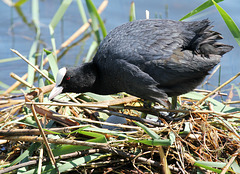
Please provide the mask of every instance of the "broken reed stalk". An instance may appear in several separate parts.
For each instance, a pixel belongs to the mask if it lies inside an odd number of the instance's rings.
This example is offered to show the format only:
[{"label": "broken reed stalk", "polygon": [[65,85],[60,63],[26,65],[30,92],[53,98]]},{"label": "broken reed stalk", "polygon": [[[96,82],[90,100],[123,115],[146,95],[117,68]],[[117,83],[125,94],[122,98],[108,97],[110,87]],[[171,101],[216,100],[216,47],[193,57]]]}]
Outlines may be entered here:
[{"label": "broken reed stalk", "polygon": [[221,65],[220,64],[218,65],[217,66],[208,77],[206,81],[201,85],[203,87],[207,82],[208,84],[208,82],[211,78],[216,72],[220,67]]},{"label": "broken reed stalk", "polygon": [[[39,129],[12,129],[8,130],[0,130],[0,136],[16,136],[33,135],[39,135],[41,134]],[[71,132],[73,128],[74,129],[77,129],[89,126],[90,127],[96,127],[91,124],[85,124],[77,126],[73,126],[58,128],[45,128],[43,129],[45,134],[53,134],[57,132],[58,133],[64,133],[66,134]],[[140,127],[118,124],[111,123],[98,121],[93,120],[84,118],[78,118],[74,117],[75,120],[92,123],[102,124],[112,126],[123,128],[134,129],[138,130],[142,130]],[[68,118],[68,119],[72,119],[73,117],[65,115],[59,115],[55,114],[54,116]],[[130,133],[135,132],[137,131],[133,131],[131,132],[127,132]],[[160,130],[159,128],[156,130]]]},{"label": "broken reed stalk", "polygon": [[34,65],[26,58],[16,50],[12,49],[9,49],[16,54],[25,61],[31,66],[35,69],[35,71],[39,72],[40,74],[53,84],[56,83],[52,80],[46,75],[36,66]]},{"label": "broken reed stalk", "polygon": [[14,73],[10,73],[10,76],[21,83],[30,88],[35,88],[35,86],[30,84],[26,81]]},{"label": "broken reed stalk", "polygon": [[214,90],[208,94],[203,98],[196,103],[195,106],[202,105],[205,100],[212,95],[225,86],[235,79],[240,75],[240,71],[239,73],[236,73],[238,74],[234,76],[224,83]]},{"label": "broken reed stalk", "polygon": [[40,123],[37,117],[37,115],[33,104],[32,103],[31,108],[32,112],[36,122],[38,126],[40,132],[43,139],[43,141],[47,150],[51,163],[53,164],[58,172],[59,173],[60,173],[57,166],[56,161],[54,157],[53,153],[50,147],[46,136]]},{"label": "broken reed stalk", "polygon": [[[62,49],[66,47],[80,35],[88,29],[90,25],[91,24],[87,23],[85,24],[78,29],[71,37],[62,44],[60,49],[56,50],[56,54],[58,54]],[[16,82],[11,86],[3,93],[4,95],[9,93],[16,88],[21,84],[18,80],[17,82]],[[98,9],[98,13],[101,14],[102,12],[106,7],[108,3],[108,0],[104,0],[101,4]],[[26,80],[28,76],[28,73],[25,74],[20,78]],[[48,62],[48,58],[45,58],[43,61],[43,66]],[[35,67],[39,67],[38,65]]]},{"label": "broken reed stalk", "polygon": [[[97,143],[84,141],[72,140],[68,140],[63,138],[61,139],[57,139],[47,138],[47,140],[49,143],[58,144],[66,144],[73,145],[86,146],[96,148],[104,149],[108,148],[108,144],[106,143]],[[8,136],[3,138],[7,140],[17,141],[21,141],[36,142],[44,142],[43,138],[42,137],[34,136]]]},{"label": "broken reed stalk", "polygon": [[231,101],[229,102],[222,102],[226,105],[231,104],[239,104],[240,102],[240,101]]},{"label": "broken reed stalk", "polygon": [[[123,128],[134,129],[138,130],[142,130],[141,128],[136,126],[132,126],[120,124],[111,123],[107,122],[98,121],[85,118],[79,118],[66,115],[54,114],[52,115],[56,117],[61,117],[74,120],[85,122],[100,124],[105,125],[118,127]],[[75,128],[76,127],[78,126],[71,126]],[[1,132],[2,132],[0,129],[0,134],[1,136]],[[72,127],[68,127],[66,128],[70,128]],[[88,125],[83,125],[86,126]]]}]

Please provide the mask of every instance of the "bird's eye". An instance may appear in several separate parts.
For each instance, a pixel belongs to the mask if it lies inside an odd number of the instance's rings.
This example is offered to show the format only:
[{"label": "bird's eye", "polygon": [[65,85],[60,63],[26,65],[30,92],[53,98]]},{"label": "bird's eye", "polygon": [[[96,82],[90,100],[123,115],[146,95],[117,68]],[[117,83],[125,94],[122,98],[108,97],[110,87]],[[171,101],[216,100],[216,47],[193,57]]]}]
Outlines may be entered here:
[{"label": "bird's eye", "polygon": [[66,80],[70,80],[70,76],[69,75],[66,79]]}]

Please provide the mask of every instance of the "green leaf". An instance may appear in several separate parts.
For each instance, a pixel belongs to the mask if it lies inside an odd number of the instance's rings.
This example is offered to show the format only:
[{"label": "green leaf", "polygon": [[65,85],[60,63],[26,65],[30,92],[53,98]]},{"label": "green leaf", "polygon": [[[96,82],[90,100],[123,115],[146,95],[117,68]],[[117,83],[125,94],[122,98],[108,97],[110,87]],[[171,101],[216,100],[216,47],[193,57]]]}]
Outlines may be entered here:
[{"label": "green leaf", "polygon": [[181,134],[189,134],[191,130],[192,124],[189,122],[185,122],[184,125],[184,131],[178,133]]},{"label": "green leaf", "polygon": [[168,139],[165,140],[161,139],[162,140],[158,139],[150,140],[148,139],[143,140],[136,141],[134,142],[138,142],[151,146],[170,146],[171,144],[170,140]]},{"label": "green leaf", "polygon": [[[29,54],[29,60],[34,66],[36,61],[37,56],[36,53],[38,48],[40,36],[40,32],[39,19],[39,7],[38,0],[33,0],[32,3],[32,19],[36,29],[36,34],[35,39],[31,47]],[[32,86],[34,82],[34,78],[35,72],[34,68],[29,65],[28,66],[28,80],[27,80]]]},{"label": "green leaf", "polygon": [[52,72],[55,80],[56,80],[56,78],[59,68],[58,70],[58,66],[57,61],[54,55],[53,54],[53,53],[46,52],[45,48],[44,50],[47,54],[48,61]]},{"label": "green leaf", "polygon": [[71,4],[72,0],[66,0],[62,1],[61,5],[55,14],[50,23],[49,26],[50,33],[51,37],[51,41],[53,49],[53,52],[56,52],[56,45],[54,35],[54,30],[57,25],[62,18],[70,4]]},{"label": "green leaf", "polygon": [[240,47],[240,31],[236,24],[235,23],[232,19],[227,13],[224,9],[223,9],[213,0],[212,1],[216,7],[218,11],[224,20],[229,29],[237,42]]},{"label": "green leaf", "polygon": [[153,131],[141,123],[139,122],[133,122],[144,130],[144,132],[145,132],[152,138],[155,140],[156,139],[160,139],[161,137]]},{"label": "green leaf", "polygon": [[123,132],[114,131],[100,128],[95,128],[89,127],[85,129],[85,130],[97,132],[106,134],[115,135],[121,137],[127,138],[131,140],[138,140],[134,138],[124,134]]},{"label": "green leaf", "polygon": [[88,22],[86,14],[82,3],[82,0],[77,0],[78,7],[82,18],[84,24]]},{"label": "green leaf", "polygon": [[[70,153],[77,151],[85,150],[90,149],[93,147],[84,146],[68,145],[60,145],[62,146],[57,146],[57,147],[53,149],[53,152],[54,156],[57,156]],[[87,127],[80,128],[77,130],[70,133],[70,134],[78,132],[79,134],[86,135],[88,137],[94,137],[87,140],[86,141],[86,142],[90,142],[103,143],[107,143],[107,141],[105,137],[105,135],[98,133],[93,132],[83,131],[83,129],[86,129],[90,126],[85,126]]]},{"label": "green leaf", "polygon": [[98,43],[95,41],[93,41],[89,49],[86,57],[84,61],[86,64],[86,62],[90,62],[92,59],[94,55],[94,54],[96,51],[98,47]]},{"label": "green leaf", "polygon": [[109,95],[100,95],[88,92],[84,94],[92,98],[97,101],[111,100],[115,99]]},{"label": "green leaf", "polygon": [[135,8],[135,4],[136,3],[132,2],[130,8],[130,10],[129,21],[133,21],[136,20]]},{"label": "green leaf", "polygon": [[[204,10],[213,5],[213,2],[211,0],[207,0],[207,1],[195,9],[193,10],[189,13],[180,19],[180,21],[181,21],[190,17]],[[224,0],[216,0],[217,4],[218,3],[222,1]]]},{"label": "green leaf", "polygon": [[96,8],[91,0],[86,0],[86,2],[90,16],[92,20],[92,23],[91,24],[94,32],[98,42],[99,44],[101,41],[101,40],[98,29],[98,25],[97,21],[98,21],[102,32],[103,38],[106,37],[107,33],[105,26]]},{"label": "green leaf", "polygon": [[14,5],[15,6],[20,6],[28,1],[29,0],[21,0],[17,1]]},{"label": "green leaf", "polygon": [[[30,145],[30,147],[26,150],[16,159],[12,162],[11,162],[10,166],[12,166],[21,162],[25,162],[29,161],[29,156],[33,156],[31,155],[42,145],[39,143],[32,143],[34,144]],[[24,170],[26,169],[24,168],[20,168]]]},{"label": "green leaf", "polygon": [[152,138],[154,139],[152,140],[147,140],[149,139],[141,140],[137,141],[147,145],[157,146],[159,145],[164,146],[168,146],[172,145],[172,144],[175,140],[175,136],[173,132],[170,132],[169,137],[169,139],[161,139],[161,137],[153,131],[144,125],[138,122],[133,122],[140,127]]},{"label": "green leaf", "polygon": [[163,146],[171,146],[175,140],[175,136],[173,132],[170,132],[169,137],[169,139],[158,139],[148,140],[148,139],[136,141],[135,139],[135,142],[140,142],[147,145],[156,146],[160,146],[158,145]]},{"label": "green leaf", "polygon": [[[97,154],[94,154],[86,156],[71,160],[67,160],[69,161],[63,164],[60,162],[61,163],[57,163],[58,168],[60,173],[64,172],[68,170],[76,167],[82,164],[84,164],[97,158],[103,154],[95,153]],[[55,169],[51,163],[48,164],[50,165],[46,165],[42,167],[42,174],[50,174],[57,173],[56,169]],[[37,173],[37,165],[35,165],[35,168],[31,170],[28,170],[28,171],[24,173],[27,174]]]},{"label": "green leaf", "polygon": [[[217,173],[221,173],[223,171],[220,169],[216,169],[212,167],[223,168],[226,164],[227,163],[217,162],[199,161],[196,161],[194,164],[194,166],[202,167],[208,170],[210,170]],[[231,173],[227,172],[225,173],[229,174]]]},{"label": "green leaf", "polygon": [[[44,82],[43,77],[40,73],[39,75],[38,80],[38,87],[43,87],[44,86]],[[41,63],[39,68],[43,73],[43,64],[44,54],[42,54],[41,61]]]}]

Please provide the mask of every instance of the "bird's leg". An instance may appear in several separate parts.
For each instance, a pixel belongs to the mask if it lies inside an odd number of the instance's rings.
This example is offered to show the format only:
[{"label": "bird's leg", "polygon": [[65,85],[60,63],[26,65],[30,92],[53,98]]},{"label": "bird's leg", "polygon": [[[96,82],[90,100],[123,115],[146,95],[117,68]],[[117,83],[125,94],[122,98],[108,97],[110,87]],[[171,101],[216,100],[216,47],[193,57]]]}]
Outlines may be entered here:
[{"label": "bird's leg", "polygon": [[173,96],[172,99],[171,109],[176,109],[177,105],[177,96]]},{"label": "bird's leg", "polygon": [[[143,107],[146,108],[151,108],[152,104],[154,103],[148,100],[143,100]],[[141,113],[140,117],[142,118],[146,118],[147,114],[148,113],[142,112]]]},{"label": "bird's leg", "polygon": [[[176,114],[173,112],[160,112],[159,114],[167,121],[171,121],[176,120],[172,117]],[[177,105],[177,96],[173,96],[172,99],[172,103],[170,104],[168,100],[168,104],[167,108],[170,109],[174,109],[172,110],[176,109]]]}]

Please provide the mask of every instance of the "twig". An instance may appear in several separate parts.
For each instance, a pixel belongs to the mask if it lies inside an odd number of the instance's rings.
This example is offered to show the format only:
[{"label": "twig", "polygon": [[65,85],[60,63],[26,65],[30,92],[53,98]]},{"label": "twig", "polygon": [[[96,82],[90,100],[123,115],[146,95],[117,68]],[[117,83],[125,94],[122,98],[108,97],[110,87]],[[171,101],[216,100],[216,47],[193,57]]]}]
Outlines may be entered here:
[{"label": "twig", "polygon": [[[120,124],[117,124],[105,122],[98,121],[84,118],[71,117],[71,116],[57,114],[53,114],[53,116],[66,118],[74,120],[82,121],[83,122],[87,122],[101,124],[103,125],[114,126],[122,128],[126,128],[131,129],[141,130],[141,128],[136,126],[132,126]],[[76,127],[78,126],[74,126],[72,127]],[[83,125],[86,126],[88,125]],[[70,126],[69,128],[71,128]]]},{"label": "twig", "polygon": [[207,80],[200,86],[204,86],[207,82],[208,84],[208,82],[211,78],[216,72],[219,68],[221,65],[220,64],[216,66],[216,67],[208,77]]},{"label": "twig", "polygon": [[203,98],[196,103],[195,105],[197,106],[198,105],[202,105],[203,102],[210,96],[215,93],[222,88],[228,84],[235,79],[240,75],[240,71],[239,74],[238,72],[236,76],[235,74],[235,76],[231,78],[227,81],[211,92]]},{"label": "twig", "polygon": [[35,86],[30,84],[26,81],[14,73],[10,73],[10,76],[16,80],[20,82],[26,86],[30,88],[35,88]]},{"label": "twig", "polygon": [[[202,89],[194,89],[195,93],[196,92],[209,93],[213,91]],[[217,94],[223,96],[227,96],[227,93],[223,93],[219,91],[218,90]]]},{"label": "twig", "polygon": [[223,102],[225,105],[230,104],[239,104],[240,102],[240,101],[231,101],[229,102]]}]

